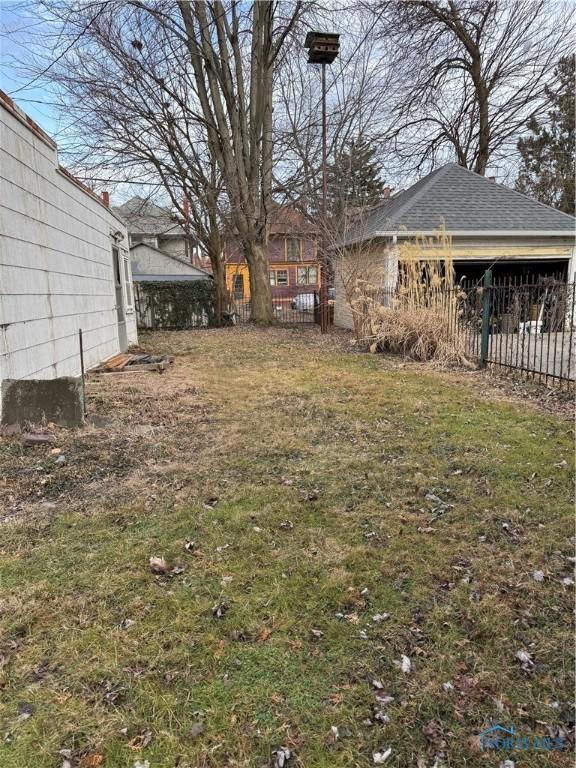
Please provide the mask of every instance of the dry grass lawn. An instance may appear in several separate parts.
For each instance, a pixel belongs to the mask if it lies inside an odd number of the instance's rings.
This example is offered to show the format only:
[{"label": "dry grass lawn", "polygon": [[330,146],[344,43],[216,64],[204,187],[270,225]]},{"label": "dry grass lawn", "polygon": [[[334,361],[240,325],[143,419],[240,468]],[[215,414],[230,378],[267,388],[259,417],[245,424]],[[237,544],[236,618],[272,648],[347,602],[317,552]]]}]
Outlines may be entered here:
[{"label": "dry grass lawn", "polygon": [[[523,768],[571,765],[573,598],[572,430],[570,422],[529,402],[510,400],[485,377],[444,373],[348,351],[342,336],[323,341],[314,330],[230,330],[152,335],[140,341],[146,349],[176,355],[170,372],[91,377],[89,388],[91,424],[76,432],[56,429],[56,447],[24,449],[18,436],[0,439],[0,764],[4,768],[196,768],[226,766],[257,768],[282,764],[277,749],[290,750],[289,768],[373,766],[375,753],[391,749],[386,766],[422,768],[499,766],[507,757]],[[494,723],[514,724],[519,736],[565,738],[567,750],[481,753],[477,734]],[[152,574],[149,557],[164,557],[168,573]]]}]

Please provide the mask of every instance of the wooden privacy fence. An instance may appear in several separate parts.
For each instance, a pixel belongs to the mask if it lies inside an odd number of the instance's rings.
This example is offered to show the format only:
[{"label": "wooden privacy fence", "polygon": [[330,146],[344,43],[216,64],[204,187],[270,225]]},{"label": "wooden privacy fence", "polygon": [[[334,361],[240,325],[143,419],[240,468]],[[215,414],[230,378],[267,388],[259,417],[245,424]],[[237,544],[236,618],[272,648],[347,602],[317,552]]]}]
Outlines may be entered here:
[{"label": "wooden privacy fence", "polygon": [[181,330],[210,327],[216,324],[214,293],[214,284],[212,280],[170,282],[150,281],[135,283],[135,305],[138,328],[144,330]]}]

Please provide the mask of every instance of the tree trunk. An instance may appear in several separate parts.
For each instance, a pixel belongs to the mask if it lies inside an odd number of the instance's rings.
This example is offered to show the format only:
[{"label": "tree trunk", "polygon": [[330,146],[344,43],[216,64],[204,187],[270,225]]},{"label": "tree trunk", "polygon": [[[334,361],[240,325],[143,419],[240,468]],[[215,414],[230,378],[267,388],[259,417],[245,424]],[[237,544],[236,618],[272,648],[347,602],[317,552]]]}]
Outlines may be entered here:
[{"label": "tree trunk", "polygon": [[211,263],[214,283],[215,314],[216,326],[219,327],[223,325],[223,315],[227,308],[227,291],[224,266],[222,262],[220,251],[214,254],[209,254]]},{"label": "tree trunk", "polygon": [[270,325],[275,321],[272,302],[267,253],[267,244],[259,242],[247,241],[244,245],[244,254],[248,264],[251,299],[251,321],[261,325]]}]

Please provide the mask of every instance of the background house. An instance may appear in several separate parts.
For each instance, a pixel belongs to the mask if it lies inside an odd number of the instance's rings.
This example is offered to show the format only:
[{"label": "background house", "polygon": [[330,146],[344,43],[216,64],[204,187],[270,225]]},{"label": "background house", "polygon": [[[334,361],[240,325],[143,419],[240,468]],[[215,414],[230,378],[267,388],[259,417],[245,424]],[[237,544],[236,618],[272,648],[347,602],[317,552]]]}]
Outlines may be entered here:
[{"label": "background house", "polygon": [[[456,164],[448,164],[436,170],[406,190],[385,200],[367,213],[363,221],[349,235],[335,263],[335,325],[353,328],[351,311],[346,298],[347,282],[353,274],[383,287],[393,288],[396,282],[400,245],[420,235],[431,235],[444,225],[452,241],[451,254],[454,264],[456,278],[480,279],[487,268],[491,268],[495,279],[521,279],[529,283],[545,277],[573,282],[576,265],[576,242],[574,217],[524,196]],[[426,258],[444,259],[446,252],[426,249]]]},{"label": "background house", "polygon": [[[176,274],[183,274],[182,270],[173,265],[170,267],[165,257],[173,257],[183,263],[210,272],[210,262],[203,254],[201,248],[186,231],[182,218],[168,209],[141,197],[135,196],[123,204],[112,209],[124,221],[128,230],[134,272],[138,274],[168,274],[171,270]],[[149,250],[133,250],[143,245],[149,246]],[[193,276],[197,273],[190,269],[189,274]],[[143,260],[142,266],[139,261]]]},{"label": "background house", "polygon": [[[48,382],[80,375],[79,328],[83,331],[85,367],[89,368],[125,349],[137,339],[127,232],[123,223],[100,198],[59,165],[56,143],[4,94],[0,92],[0,164],[2,181],[0,241],[0,380],[2,384],[2,419],[11,420],[7,404],[16,390],[20,393],[22,405],[27,404],[25,394],[48,393],[43,402],[46,418],[58,418],[59,401]],[[28,415],[32,421],[39,412],[32,409]]]},{"label": "background house", "polygon": [[163,282],[191,281],[212,279],[211,273],[186,261],[180,257],[166,253],[146,242],[140,242],[130,248],[133,279],[135,283],[151,281]]},{"label": "background house", "polygon": [[135,303],[138,327],[142,329],[176,327],[182,327],[185,322],[191,327],[208,325],[211,321],[211,313],[207,311],[205,303],[211,293],[211,287],[197,285],[198,290],[190,290],[192,283],[212,281],[212,274],[201,265],[210,266],[209,259],[204,258],[200,249],[186,231],[180,218],[169,210],[140,197],[135,197],[113,210],[125,221],[129,232],[130,254],[135,291]]},{"label": "background house", "polygon": [[[320,290],[320,268],[317,249],[317,230],[297,208],[290,206],[279,206],[274,211],[271,218],[268,252],[269,273],[273,302],[278,305],[290,304],[295,296]],[[235,303],[250,302],[250,289],[248,269],[242,250],[242,244],[237,240],[227,240],[225,247],[225,266],[227,290]]]}]

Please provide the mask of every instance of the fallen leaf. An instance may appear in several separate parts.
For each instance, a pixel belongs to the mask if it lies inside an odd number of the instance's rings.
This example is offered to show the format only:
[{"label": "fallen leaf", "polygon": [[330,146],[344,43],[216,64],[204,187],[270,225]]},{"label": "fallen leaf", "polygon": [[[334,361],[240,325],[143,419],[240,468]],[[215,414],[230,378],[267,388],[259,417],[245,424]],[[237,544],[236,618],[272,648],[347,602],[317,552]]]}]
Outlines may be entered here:
[{"label": "fallen leaf", "polygon": [[213,606],[212,611],[214,617],[219,619],[224,617],[225,614],[228,610],[229,606],[225,603],[220,603]]},{"label": "fallen leaf", "polygon": [[274,759],[273,768],[284,768],[288,762],[291,758],[291,752],[289,748],[285,747],[279,747],[274,753]]},{"label": "fallen leaf", "polygon": [[86,755],[80,760],[79,764],[79,768],[96,768],[102,764],[104,760],[104,755],[100,753],[92,753]]},{"label": "fallen leaf", "polygon": [[149,559],[149,566],[152,573],[157,575],[161,575],[166,574],[168,570],[168,566],[166,560],[162,557],[151,556]]},{"label": "fallen leaf", "polygon": [[146,748],[151,742],[153,738],[153,733],[149,730],[144,730],[130,741],[127,745],[133,750],[138,750]]},{"label": "fallen leaf", "polygon": [[533,580],[537,582],[543,582],[544,580],[544,572],[540,570],[535,570],[533,573]]},{"label": "fallen leaf", "polygon": [[401,660],[401,669],[405,674],[409,674],[411,672],[412,668],[412,664],[410,658],[405,655],[402,655]]},{"label": "fallen leaf", "polygon": [[385,763],[390,756],[392,752],[392,748],[389,748],[384,751],[378,751],[373,753],[373,760],[374,764],[380,765]]},{"label": "fallen leaf", "polygon": [[442,726],[438,722],[433,720],[427,723],[423,728],[423,733],[427,740],[438,750],[444,750],[447,745]]}]

